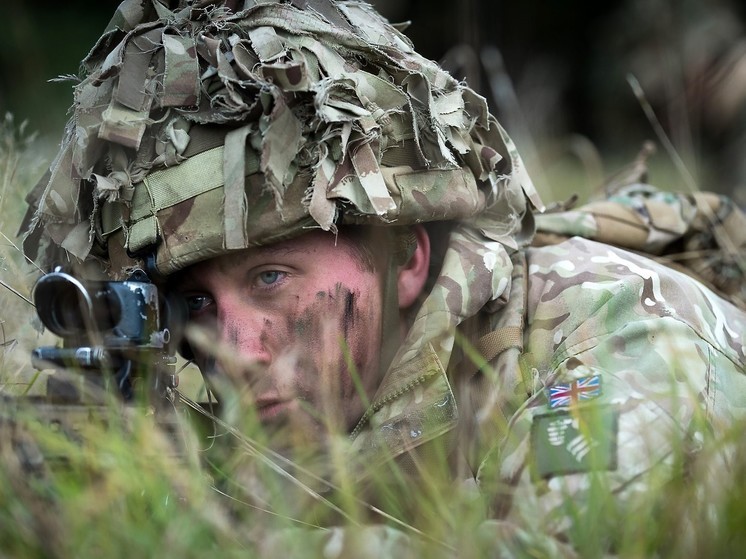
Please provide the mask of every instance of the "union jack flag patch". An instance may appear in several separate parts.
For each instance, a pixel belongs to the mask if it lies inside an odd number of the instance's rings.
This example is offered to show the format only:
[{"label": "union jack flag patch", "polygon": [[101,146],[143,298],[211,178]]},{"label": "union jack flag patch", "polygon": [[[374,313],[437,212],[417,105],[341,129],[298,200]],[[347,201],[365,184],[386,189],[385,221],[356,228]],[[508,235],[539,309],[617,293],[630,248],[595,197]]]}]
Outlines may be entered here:
[{"label": "union jack flag patch", "polygon": [[550,408],[568,407],[576,404],[582,400],[591,400],[601,395],[601,375],[594,375],[592,376],[579,378],[567,384],[558,384],[547,388],[549,403]]}]

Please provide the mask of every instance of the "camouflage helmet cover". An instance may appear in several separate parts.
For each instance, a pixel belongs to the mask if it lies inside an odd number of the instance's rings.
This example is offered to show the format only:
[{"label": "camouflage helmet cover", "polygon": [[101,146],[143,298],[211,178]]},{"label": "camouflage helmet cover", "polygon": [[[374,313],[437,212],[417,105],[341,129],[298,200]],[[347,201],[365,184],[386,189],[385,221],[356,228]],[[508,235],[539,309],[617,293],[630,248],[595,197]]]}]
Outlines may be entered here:
[{"label": "camouflage helmet cover", "polygon": [[166,274],[218,254],[288,238],[314,227],[334,231],[338,224],[402,225],[439,220],[464,220],[491,213],[494,226],[490,238],[511,246],[529,210],[526,199],[541,205],[510,138],[487,109],[485,99],[415,52],[409,40],[365,3],[315,0],[223,2],[182,2],[124,0],[107,29],[83,63],[86,76],[75,88],[73,112],[55,162],[30,196],[24,249],[43,265],[51,265],[61,249],[80,260],[94,257],[106,263],[112,276],[136,262],[132,256],[154,254],[157,271]]}]

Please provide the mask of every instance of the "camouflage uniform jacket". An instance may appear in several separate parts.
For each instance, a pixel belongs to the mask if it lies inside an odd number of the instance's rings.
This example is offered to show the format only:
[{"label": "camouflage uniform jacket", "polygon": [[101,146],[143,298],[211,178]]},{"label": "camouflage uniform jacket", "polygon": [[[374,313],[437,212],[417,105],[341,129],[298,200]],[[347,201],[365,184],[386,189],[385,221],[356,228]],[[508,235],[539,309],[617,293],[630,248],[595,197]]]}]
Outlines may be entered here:
[{"label": "camouflage uniform jacket", "polygon": [[366,463],[384,460],[389,451],[405,469],[417,468],[427,440],[447,440],[456,477],[476,480],[493,505],[493,514],[525,526],[540,526],[545,533],[562,533],[570,519],[562,507],[579,505],[589,486],[589,471],[597,470],[611,492],[621,499],[663,479],[658,475],[675,464],[676,453],[694,443],[708,425],[718,429],[746,412],[746,314],[682,273],[622,249],[576,237],[556,245],[517,251],[511,255],[509,293],[498,305],[494,300],[461,324],[447,365],[435,344],[425,347],[399,376],[410,379],[387,393],[365,427],[356,430],[354,444]]}]

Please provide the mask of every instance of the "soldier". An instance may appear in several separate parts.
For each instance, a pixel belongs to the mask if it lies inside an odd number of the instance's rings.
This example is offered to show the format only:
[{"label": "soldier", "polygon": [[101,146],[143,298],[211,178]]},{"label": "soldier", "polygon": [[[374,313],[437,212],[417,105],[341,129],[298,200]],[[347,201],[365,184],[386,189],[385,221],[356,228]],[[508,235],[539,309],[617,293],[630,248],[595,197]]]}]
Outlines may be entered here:
[{"label": "soldier", "polygon": [[[570,537],[572,512],[587,506],[590,486],[600,483],[621,502],[663,483],[681,455],[710,428],[726,426],[744,413],[746,315],[694,279],[643,256],[582,238],[531,248],[536,212],[544,209],[512,142],[477,93],[416,53],[409,41],[366,4],[329,0],[277,2],[143,2],[126,0],[84,63],[87,75],[76,87],[72,118],[51,171],[31,195],[24,244],[26,253],[46,267],[67,260],[92,263],[115,280],[137,265],[187,300],[192,328],[185,349],[204,371],[251,395],[260,423],[276,433],[275,448],[286,450],[299,439],[327,444],[329,433],[346,433],[349,468],[360,479],[395,470],[426,493],[431,472],[445,470],[453,486],[480,488],[495,524],[483,524],[506,545],[531,526],[548,536]],[[592,213],[577,221],[563,233],[587,232],[598,224]]]}]

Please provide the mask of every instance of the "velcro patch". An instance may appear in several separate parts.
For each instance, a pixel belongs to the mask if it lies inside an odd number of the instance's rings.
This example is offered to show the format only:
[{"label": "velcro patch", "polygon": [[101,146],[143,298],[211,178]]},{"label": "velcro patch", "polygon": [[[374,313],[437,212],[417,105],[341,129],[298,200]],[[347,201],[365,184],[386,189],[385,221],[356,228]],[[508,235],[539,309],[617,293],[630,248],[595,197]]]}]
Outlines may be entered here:
[{"label": "velcro patch", "polygon": [[617,463],[618,409],[610,405],[586,405],[534,416],[531,431],[531,450],[532,472],[535,479],[547,479],[555,476],[603,470],[616,470]]}]

